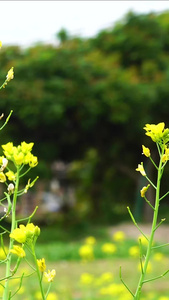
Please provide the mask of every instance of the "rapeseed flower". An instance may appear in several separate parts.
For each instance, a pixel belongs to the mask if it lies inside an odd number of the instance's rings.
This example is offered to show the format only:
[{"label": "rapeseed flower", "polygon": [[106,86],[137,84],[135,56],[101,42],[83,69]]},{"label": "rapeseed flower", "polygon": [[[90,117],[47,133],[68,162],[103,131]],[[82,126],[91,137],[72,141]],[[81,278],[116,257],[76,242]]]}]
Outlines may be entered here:
[{"label": "rapeseed flower", "polygon": [[14,184],[10,183],[8,186],[7,190],[9,194],[12,194],[13,193],[15,188]]},{"label": "rapeseed flower", "polygon": [[117,250],[116,246],[112,243],[106,243],[102,245],[102,251],[107,254],[112,254],[116,252]]},{"label": "rapeseed flower", "polygon": [[82,245],[79,250],[79,254],[83,260],[92,260],[94,258],[93,247],[90,245]]},{"label": "rapeseed flower", "polygon": [[49,269],[48,272],[44,272],[44,274],[48,282],[52,282],[53,281],[56,274],[56,272],[53,268],[51,271]]},{"label": "rapeseed flower", "polygon": [[33,143],[29,143],[23,142],[20,144],[22,145],[14,146],[12,142],[10,142],[2,146],[3,150],[3,152],[7,159],[12,161],[18,166],[25,164],[26,165],[28,164],[31,168],[35,167],[38,163],[38,161],[37,157],[32,154],[31,151],[34,144]]},{"label": "rapeseed flower", "polygon": [[14,172],[10,170],[4,174],[7,176],[8,180],[13,181],[17,180],[16,179],[16,174],[14,174]]},{"label": "rapeseed flower", "polygon": [[143,197],[144,199],[145,195],[145,194],[150,186],[150,184],[148,184],[148,185],[143,187],[140,191],[141,197]]},{"label": "rapeseed flower", "polygon": [[10,250],[10,253],[12,253],[16,255],[17,255],[17,256],[22,258],[26,256],[26,254],[23,248],[17,245],[15,245],[14,244],[13,249]]},{"label": "rapeseed flower", "polygon": [[141,243],[143,246],[147,246],[148,244],[148,240],[142,235],[141,234],[138,238],[138,241],[141,241]]},{"label": "rapeseed flower", "polygon": [[158,252],[153,255],[153,259],[156,261],[162,261],[164,258],[164,254],[160,252]]},{"label": "rapeseed flower", "polygon": [[20,226],[19,224],[19,228],[14,229],[10,235],[10,237],[16,240],[17,242],[22,243],[33,241],[34,236],[35,237],[38,237],[40,233],[40,228],[32,223],[28,223],[26,226],[21,224]]},{"label": "rapeseed flower", "polygon": [[8,82],[14,78],[14,74],[13,67],[8,71],[6,78],[6,79]]},{"label": "rapeseed flower", "polygon": [[43,258],[41,259],[37,259],[37,262],[40,272],[44,272],[46,269],[45,259]]},{"label": "rapeseed flower", "polygon": [[151,153],[150,155],[150,149],[148,148],[143,145],[142,146],[143,153],[146,157],[150,157]]},{"label": "rapeseed flower", "polygon": [[91,285],[89,284],[93,283],[94,277],[92,274],[88,273],[83,273],[82,275],[81,273],[80,282],[81,284],[86,285]]},{"label": "rapeseed flower", "polygon": [[2,183],[6,181],[6,177],[4,173],[2,172],[0,172],[0,182]]},{"label": "rapeseed flower", "polygon": [[135,170],[140,172],[142,176],[146,176],[146,173],[143,166],[143,163],[139,164],[138,163],[138,168]]},{"label": "rapeseed flower", "polygon": [[166,144],[169,140],[169,129],[164,129],[165,125],[165,123],[163,122],[159,123],[157,125],[153,124],[146,124],[144,128],[142,128],[146,130],[146,135],[151,137],[151,138],[154,142]]},{"label": "rapeseed flower", "polygon": [[129,248],[129,255],[133,257],[139,257],[140,251],[139,247],[137,246],[133,246]]},{"label": "rapeseed flower", "polygon": [[163,163],[169,160],[169,148],[165,147],[165,152],[162,157],[162,161]]},{"label": "rapeseed flower", "polygon": [[96,241],[95,237],[91,236],[90,236],[85,239],[85,243],[89,245],[93,245],[97,242]]},{"label": "rapeseed flower", "polygon": [[113,240],[117,242],[121,242],[125,240],[126,236],[124,232],[122,231],[118,231],[114,233],[113,236]]}]

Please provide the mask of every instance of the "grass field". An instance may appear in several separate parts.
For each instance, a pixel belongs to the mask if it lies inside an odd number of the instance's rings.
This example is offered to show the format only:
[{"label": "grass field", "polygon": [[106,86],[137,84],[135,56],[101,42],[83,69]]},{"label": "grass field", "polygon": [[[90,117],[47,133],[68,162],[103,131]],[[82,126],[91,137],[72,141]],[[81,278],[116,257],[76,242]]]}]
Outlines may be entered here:
[{"label": "grass field", "polygon": [[[45,257],[47,266],[47,269],[56,269],[56,276],[52,285],[51,291],[47,300],[132,300],[131,296],[121,283],[119,276],[119,268],[122,267],[122,275],[124,280],[129,286],[133,293],[136,288],[139,276],[139,272],[138,268],[139,262],[139,255],[135,250],[138,244],[137,240],[130,240],[125,238],[121,240],[115,240],[107,234],[107,230],[104,228],[94,229],[87,232],[95,235],[96,241],[92,246],[93,252],[93,256],[88,255],[80,256],[79,251],[86,243],[85,234],[72,233],[68,232],[54,230],[52,227],[44,230],[37,244],[37,258]],[[169,290],[168,286],[169,274],[157,281],[153,281],[144,285],[144,294],[141,300],[169,300]],[[151,264],[147,278],[151,278],[162,274],[167,270],[168,264],[168,247],[163,247],[160,253],[156,250],[152,254]],[[16,300],[40,300],[41,297],[38,291],[38,286],[35,275],[23,278],[23,285],[18,294],[11,299]],[[26,276],[32,272],[30,268],[23,259],[23,261],[20,268],[15,276],[17,277],[22,274]],[[11,283],[12,294],[16,290],[19,284],[19,279],[13,279]],[[113,246],[113,251],[104,252],[102,247],[107,244]],[[4,272],[4,265],[1,269],[1,276]],[[134,252],[129,251],[133,248]],[[47,283],[45,283],[47,290]]]}]

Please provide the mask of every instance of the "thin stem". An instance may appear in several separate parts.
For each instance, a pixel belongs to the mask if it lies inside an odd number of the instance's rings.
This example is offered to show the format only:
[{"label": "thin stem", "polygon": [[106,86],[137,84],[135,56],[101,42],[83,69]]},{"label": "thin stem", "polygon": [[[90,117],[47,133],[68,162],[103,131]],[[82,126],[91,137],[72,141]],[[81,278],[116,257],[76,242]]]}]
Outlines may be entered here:
[{"label": "thin stem", "polygon": [[121,281],[123,284],[133,297],[134,297],[134,295],[127,285],[126,284],[122,278],[121,269],[121,265],[120,267],[119,276]]},{"label": "thin stem", "polygon": [[42,284],[41,275],[40,271],[38,266],[37,259],[35,251],[34,245],[32,245],[32,252],[34,259],[36,270],[39,282],[40,289],[42,298],[42,300],[45,300],[46,299],[45,296]]},{"label": "thin stem", "polygon": [[132,220],[134,224],[138,229],[142,235],[146,238],[147,241],[149,241],[147,237],[140,228],[136,222],[136,221],[132,213],[131,212],[130,208],[128,206],[127,208],[129,213]]},{"label": "thin stem", "polygon": [[169,190],[167,193],[162,196],[159,200],[160,201],[164,198],[169,194]]},{"label": "thin stem", "polygon": [[[15,188],[13,197],[12,214],[11,231],[12,232],[16,227],[16,209],[17,195],[19,184],[19,168],[17,168],[17,175]],[[3,296],[3,300],[7,300],[9,299],[8,294],[9,296],[9,280],[6,280],[5,283],[4,293]],[[10,276],[11,259],[11,255],[9,254],[9,255],[6,266],[6,278],[9,278]],[[10,238],[9,251],[9,253],[13,246],[13,240],[14,239]]]},{"label": "thin stem", "polygon": [[[142,287],[145,282],[145,280],[144,279],[146,274],[147,268],[149,261],[153,243],[154,235],[156,228],[159,206],[159,202],[160,196],[159,198],[160,192],[160,184],[163,171],[162,170],[162,157],[164,152],[164,148],[163,146],[162,153],[160,153],[160,159],[158,171],[157,180],[156,197],[155,204],[155,208],[153,218],[152,227],[148,245],[146,254],[145,261],[143,268],[143,272],[141,274],[139,282],[134,297],[135,300],[139,300],[140,299]],[[159,147],[158,145],[158,149],[159,151]]]}]

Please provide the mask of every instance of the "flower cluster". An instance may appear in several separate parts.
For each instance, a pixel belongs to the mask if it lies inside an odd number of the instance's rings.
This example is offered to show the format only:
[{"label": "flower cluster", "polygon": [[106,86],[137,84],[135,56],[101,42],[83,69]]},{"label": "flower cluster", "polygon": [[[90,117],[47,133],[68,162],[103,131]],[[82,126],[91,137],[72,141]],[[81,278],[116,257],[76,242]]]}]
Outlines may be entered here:
[{"label": "flower cluster", "polygon": [[8,142],[7,144],[3,145],[2,146],[4,154],[8,160],[9,160],[13,161],[16,166],[26,165],[28,164],[31,168],[35,167],[38,163],[38,160],[36,156],[35,156],[31,153],[34,143],[30,143],[22,142],[21,145],[17,146],[18,147],[14,146],[12,142]]},{"label": "flower cluster", "polygon": [[165,123],[163,122],[160,123],[156,125],[154,124],[146,124],[144,128],[142,128],[146,130],[146,135],[151,137],[151,139],[155,142],[159,143],[160,145],[161,141],[163,144],[167,144],[165,143],[169,142],[169,129],[164,129],[165,125]]},{"label": "flower cluster", "polygon": [[15,229],[11,232],[10,237],[12,238],[17,241],[17,242],[22,244],[23,243],[29,243],[34,241],[40,234],[40,228],[32,223],[28,223],[26,226],[21,224],[21,225],[18,226],[20,227]]}]

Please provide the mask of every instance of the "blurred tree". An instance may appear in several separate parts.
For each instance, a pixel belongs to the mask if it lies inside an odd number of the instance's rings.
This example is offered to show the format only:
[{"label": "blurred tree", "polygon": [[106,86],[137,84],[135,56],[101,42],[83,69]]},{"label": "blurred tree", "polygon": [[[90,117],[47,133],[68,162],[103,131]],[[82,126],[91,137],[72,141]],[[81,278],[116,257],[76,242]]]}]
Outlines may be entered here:
[{"label": "blurred tree", "polygon": [[[45,45],[36,45],[27,49],[11,46],[1,50],[1,76],[4,77],[11,61],[15,69],[15,79],[1,95],[0,110],[7,114],[12,108],[14,112],[9,125],[2,133],[1,139],[5,142],[10,139],[19,142],[23,140],[35,142],[35,150],[41,161],[46,161],[46,170],[48,169],[52,161],[60,159],[78,166],[72,173],[73,178],[80,184],[78,195],[84,201],[88,201],[89,205],[86,209],[86,215],[104,220],[110,220],[119,203],[133,202],[139,185],[139,175],[134,172],[138,162],[145,160],[141,155],[141,144],[145,143],[148,147],[150,142],[144,135],[142,128],[147,123],[168,122],[169,89],[168,85],[169,75],[169,12],[160,14],[137,15],[131,12],[113,28],[101,31],[96,37],[88,39],[69,36],[66,30],[62,29],[57,35],[60,40],[59,46]],[[39,169],[43,176],[50,173],[43,168]]]}]

